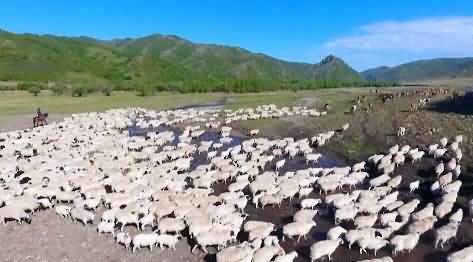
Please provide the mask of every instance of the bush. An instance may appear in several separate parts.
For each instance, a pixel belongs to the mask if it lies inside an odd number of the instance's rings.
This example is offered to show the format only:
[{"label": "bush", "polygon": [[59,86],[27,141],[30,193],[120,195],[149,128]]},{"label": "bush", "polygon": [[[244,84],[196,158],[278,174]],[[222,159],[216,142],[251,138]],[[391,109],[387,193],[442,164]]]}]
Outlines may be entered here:
[{"label": "bush", "polygon": [[140,85],[140,86],[136,88],[137,95],[142,97],[147,96],[153,95],[154,91],[150,86],[146,85]]},{"label": "bush", "polygon": [[87,89],[83,86],[75,86],[74,88],[73,86],[72,92],[72,96],[75,97],[81,97],[86,95],[87,93]]},{"label": "bush", "polygon": [[28,90],[29,92],[35,96],[38,96],[41,91],[41,88],[38,86],[31,86]]},{"label": "bush", "polygon": [[64,85],[56,84],[50,88],[53,93],[58,96],[63,94],[66,88]]},{"label": "bush", "polygon": [[113,89],[113,88],[109,86],[105,86],[101,88],[101,92],[106,96],[111,96]]}]

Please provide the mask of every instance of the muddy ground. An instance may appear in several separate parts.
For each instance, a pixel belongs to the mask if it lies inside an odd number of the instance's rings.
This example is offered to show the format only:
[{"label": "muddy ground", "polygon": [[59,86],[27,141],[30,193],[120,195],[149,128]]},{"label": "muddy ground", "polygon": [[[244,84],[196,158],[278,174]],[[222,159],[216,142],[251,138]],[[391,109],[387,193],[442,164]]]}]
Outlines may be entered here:
[{"label": "muddy ground", "polygon": [[[350,164],[366,158],[370,154],[384,150],[390,145],[397,143],[416,145],[420,145],[437,141],[443,136],[451,136],[462,133],[465,137],[465,142],[462,147],[464,155],[463,165],[465,171],[462,179],[465,185],[462,191],[463,198],[459,202],[460,206],[464,206],[466,200],[471,199],[473,180],[469,170],[473,160],[473,150],[470,136],[473,132],[473,119],[467,114],[455,111],[439,111],[434,108],[413,112],[408,111],[409,105],[419,98],[413,97],[403,97],[386,104],[378,100],[376,95],[366,91],[325,93],[313,99],[305,99],[299,103],[320,108],[325,103],[332,104],[328,115],[321,118],[288,118],[277,120],[251,121],[232,124],[243,137],[251,128],[261,128],[261,136],[278,137],[291,136],[300,137],[311,136],[319,132],[336,129],[346,122],[350,122],[351,128],[341,136],[337,137],[321,150],[333,159]],[[183,239],[175,251],[158,249],[151,252],[143,250],[134,255],[114,243],[111,237],[96,234],[94,225],[85,226],[56,217],[53,211],[44,211],[35,215],[32,224],[19,226],[12,222],[0,228],[0,261],[161,261],[214,261],[214,256],[205,256],[201,253],[191,254],[189,244]],[[412,253],[398,255],[394,261],[445,261],[446,250],[453,251],[473,243],[473,226],[467,217],[463,222],[456,241],[442,250],[433,250],[433,236],[431,232],[427,233],[422,237],[420,246]],[[308,249],[312,243],[325,238],[325,232],[332,226],[333,216],[330,211],[323,209],[320,216],[316,217],[317,226],[306,240],[296,243],[291,240],[285,240],[282,244],[286,251],[296,250],[301,254],[297,261],[308,261]],[[251,218],[274,222],[279,227],[278,234],[282,225],[290,221],[290,216],[297,210],[298,199],[291,202],[285,201],[281,208],[268,207],[263,210],[249,207],[247,211]],[[403,186],[416,179],[421,179],[426,187],[430,181],[431,163],[427,160],[415,167],[407,165],[395,172],[404,176]],[[359,259],[373,258],[373,254],[360,256],[356,246],[350,251],[343,247],[335,252],[333,261],[355,261]],[[374,106],[372,112],[359,111],[355,113],[347,112],[354,96],[364,94]],[[29,127],[29,119],[25,117],[8,123],[1,121],[0,130]],[[409,127],[406,136],[401,138],[394,135],[398,126]],[[435,201],[434,197],[428,194],[416,195],[429,201]],[[389,255],[390,249],[385,247],[377,256]],[[438,96],[433,101],[444,101],[447,96]],[[303,164],[295,160],[291,169]],[[407,198],[415,197],[407,193],[402,196]],[[442,225],[445,221],[439,221],[436,226]],[[317,192],[311,196],[317,197]],[[224,189],[225,185],[219,185]],[[352,225],[343,224],[348,227]]]}]

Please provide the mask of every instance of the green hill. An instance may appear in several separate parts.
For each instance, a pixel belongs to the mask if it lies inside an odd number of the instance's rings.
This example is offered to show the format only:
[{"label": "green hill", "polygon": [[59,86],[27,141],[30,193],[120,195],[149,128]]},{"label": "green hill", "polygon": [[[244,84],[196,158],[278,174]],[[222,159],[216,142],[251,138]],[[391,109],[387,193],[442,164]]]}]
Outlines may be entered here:
[{"label": "green hill", "polygon": [[421,60],[408,63],[393,67],[380,67],[364,71],[362,74],[366,79],[371,80],[394,81],[416,81],[440,79],[463,78],[473,78],[473,58],[438,58],[440,59]]},{"label": "green hill", "polygon": [[104,41],[86,37],[63,37],[48,35],[17,34],[4,31],[0,31],[0,80],[9,81],[66,81],[86,83],[114,83],[120,85],[191,80],[226,79],[287,80],[344,80],[348,81],[361,80],[361,76],[354,70],[340,59],[330,55],[319,64],[296,63],[284,61],[262,54],[253,53],[241,48],[207,44],[197,44],[175,36],[167,36],[157,34],[135,39],[120,39],[109,41]]}]

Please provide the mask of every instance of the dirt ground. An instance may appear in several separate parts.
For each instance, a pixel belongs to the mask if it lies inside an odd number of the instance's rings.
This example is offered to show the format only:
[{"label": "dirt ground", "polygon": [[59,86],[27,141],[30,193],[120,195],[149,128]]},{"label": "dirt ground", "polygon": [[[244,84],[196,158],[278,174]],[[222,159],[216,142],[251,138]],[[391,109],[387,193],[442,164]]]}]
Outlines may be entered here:
[{"label": "dirt ground", "polygon": [[[417,112],[408,112],[409,105],[416,101],[419,97],[402,97],[385,104],[378,99],[378,95],[368,91],[358,90],[356,91],[329,91],[314,97],[305,98],[298,103],[320,108],[326,103],[330,104],[329,114],[321,118],[287,118],[280,120],[251,121],[233,124],[238,133],[245,134],[252,128],[261,128],[261,136],[278,137],[290,136],[301,137],[312,136],[319,132],[338,129],[345,123],[350,123],[349,130],[322,149],[322,152],[333,154],[349,164],[365,159],[368,155],[385,150],[389,146],[396,143],[418,145],[437,142],[441,137],[463,134],[464,140],[462,147],[464,158],[461,165],[465,166],[463,175],[464,187],[462,194],[465,199],[470,199],[473,193],[473,181],[470,169],[473,163],[473,147],[471,136],[473,129],[473,118],[465,114],[424,109]],[[0,226],[0,261],[14,262],[19,261],[179,261],[212,261],[200,254],[191,254],[189,245],[182,239],[176,251],[168,250],[150,252],[146,250],[134,254],[115,244],[112,238],[97,234],[93,225],[86,226],[56,217],[53,211],[46,211],[36,214],[31,225],[18,225],[9,222],[5,227]],[[412,254],[401,254],[394,261],[445,261],[445,251],[434,251],[432,244],[432,233],[423,237],[419,248]],[[296,245],[290,239],[282,244],[288,251],[296,249],[302,255],[297,261],[307,261],[308,244],[324,238],[324,232],[329,226],[329,213],[317,219],[318,225],[308,240]],[[294,213],[297,202],[285,202],[281,209],[268,208],[263,212],[255,210],[251,211],[253,218],[272,221],[280,225],[289,215]],[[456,242],[451,246],[451,250],[457,250],[473,242],[473,228],[466,217]],[[31,116],[22,115],[7,121],[0,120],[0,131],[30,128]],[[350,252],[343,247],[334,253],[335,261],[355,261],[361,258],[365,259],[369,256],[358,256],[356,247]],[[360,111],[353,113],[348,112],[353,98],[359,95],[367,96],[361,107],[373,103],[373,110],[369,112]],[[426,182],[418,173],[400,169],[397,173],[405,175],[405,183],[417,179]],[[399,126],[408,127],[405,137],[398,137],[394,135]],[[50,121],[59,120],[68,115],[53,115]],[[443,101],[448,96],[438,96],[433,101]],[[386,250],[377,255],[389,255]]]}]

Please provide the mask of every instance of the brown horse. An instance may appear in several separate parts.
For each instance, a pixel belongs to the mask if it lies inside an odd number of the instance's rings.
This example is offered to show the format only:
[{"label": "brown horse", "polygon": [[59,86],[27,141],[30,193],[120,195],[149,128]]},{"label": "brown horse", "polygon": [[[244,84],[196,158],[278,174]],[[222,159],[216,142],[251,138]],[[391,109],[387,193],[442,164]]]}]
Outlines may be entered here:
[{"label": "brown horse", "polygon": [[47,121],[48,113],[42,113],[44,114],[40,114],[34,117],[33,118],[33,126],[35,127],[42,126],[46,124],[48,124]]}]

